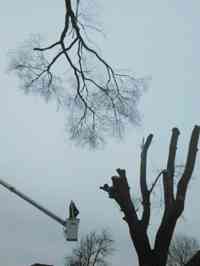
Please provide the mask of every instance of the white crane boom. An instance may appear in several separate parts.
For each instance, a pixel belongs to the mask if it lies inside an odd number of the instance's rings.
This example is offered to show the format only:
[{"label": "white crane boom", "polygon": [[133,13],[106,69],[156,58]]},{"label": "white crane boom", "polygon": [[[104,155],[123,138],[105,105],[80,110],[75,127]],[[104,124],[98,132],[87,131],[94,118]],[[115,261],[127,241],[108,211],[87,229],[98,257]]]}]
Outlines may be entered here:
[{"label": "white crane boom", "polygon": [[33,200],[29,197],[21,192],[11,185],[1,179],[0,180],[0,184],[18,196],[32,205],[38,209],[42,212],[44,213],[59,223],[64,226],[66,225],[66,221],[65,221],[47,209]]}]

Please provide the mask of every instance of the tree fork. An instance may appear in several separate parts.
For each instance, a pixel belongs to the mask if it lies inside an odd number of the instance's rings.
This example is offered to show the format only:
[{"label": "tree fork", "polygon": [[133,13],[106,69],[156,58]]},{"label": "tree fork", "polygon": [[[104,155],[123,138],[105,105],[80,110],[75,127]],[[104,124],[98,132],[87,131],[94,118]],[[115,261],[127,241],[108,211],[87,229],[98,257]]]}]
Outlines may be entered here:
[{"label": "tree fork", "polygon": [[[166,266],[169,247],[177,222],[184,209],[184,204],[188,187],[195,165],[197,153],[197,148],[200,132],[200,126],[194,126],[191,136],[189,146],[184,172],[178,183],[177,188],[176,190],[174,189],[174,183],[175,161],[178,139],[180,133],[178,128],[173,128],[169,147],[169,151],[166,169],[161,172],[155,180],[150,189],[148,187],[146,177],[147,155],[148,150],[152,141],[153,136],[151,133],[142,146],[140,173],[140,187],[142,196],[143,212],[141,220],[138,217],[136,209],[130,195],[130,190],[126,175],[126,171],[122,169],[117,169],[118,176],[114,176],[111,178],[112,182],[112,186],[105,184],[99,188],[106,192],[107,192],[110,198],[115,200],[124,214],[124,219],[128,224],[130,236],[137,253],[140,266]],[[164,207],[164,211],[162,219],[156,235],[154,247],[151,248],[147,230],[150,220],[151,203],[150,198],[151,193],[156,185],[158,180],[161,175],[163,175],[163,189],[165,201]],[[200,250],[190,261],[186,266],[195,266],[200,265]],[[174,190],[176,191],[177,190],[176,196],[174,196]]]}]

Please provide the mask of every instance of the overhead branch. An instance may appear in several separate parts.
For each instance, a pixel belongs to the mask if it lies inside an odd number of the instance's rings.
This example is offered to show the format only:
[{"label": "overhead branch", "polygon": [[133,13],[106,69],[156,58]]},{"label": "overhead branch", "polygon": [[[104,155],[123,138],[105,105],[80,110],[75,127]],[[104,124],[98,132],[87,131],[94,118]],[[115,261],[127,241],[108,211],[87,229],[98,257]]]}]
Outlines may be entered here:
[{"label": "overhead branch", "polygon": [[150,191],[148,190],[147,181],[147,173],[146,175],[147,169],[147,156],[148,150],[151,144],[153,137],[153,136],[154,135],[150,134],[142,146],[141,156],[140,171],[140,186],[142,198],[143,209],[142,220],[141,220],[145,228],[148,226],[150,218]]},{"label": "overhead branch", "polygon": [[177,146],[178,138],[180,133],[177,127],[172,129],[172,134],[170,142],[168,158],[166,171],[163,172],[163,179],[164,195],[164,199],[166,208],[167,208],[173,203],[174,199],[174,177],[175,165],[175,161]]},{"label": "overhead branch", "polygon": [[[144,89],[145,85],[145,79],[138,79],[126,73],[117,73],[112,66],[91,43],[87,36],[86,29],[88,25],[81,21],[81,8],[80,1],[64,0],[65,4],[65,18],[63,28],[58,39],[51,44],[42,47],[39,39],[28,41],[27,51],[20,48],[17,52],[17,56],[14,55],[10,64],[10,70],[16,72],[19,78],[22,82],[22,87],[26,93],[37,93],[49,100],[54,94],[59,105],[67,111],[67,130],[71,139],[75,140],[78,144],[88,144],[92,147],[96,147],[104,142],[108,135],[112,135],[116,137],[122,137],[124,133],[124,129],[127,124],[137,125],[140,121],[140,117],[137,104]],[[67,71],[63,71],[57,75],[56,71],[64,68],[56,67],[59,63],[64,63]],[[66,78],[72,82],[72,90],[65,86],[66,82]]]}]

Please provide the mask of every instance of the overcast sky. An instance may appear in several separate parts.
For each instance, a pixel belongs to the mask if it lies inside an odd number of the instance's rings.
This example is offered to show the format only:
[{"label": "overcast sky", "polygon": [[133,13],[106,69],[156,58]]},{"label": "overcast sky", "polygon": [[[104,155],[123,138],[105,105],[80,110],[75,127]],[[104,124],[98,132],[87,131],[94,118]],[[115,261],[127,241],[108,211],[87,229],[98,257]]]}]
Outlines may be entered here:
[{"label": "overcast sky", "polygon": [[[140,109],[143,119],[141,127],[129,130],[124,141],[118,142],[111,139],[102,151],[90,151],[76,147],[68,139],[64,130],[65,124],[63,112],[57,112],[54,104],[47,104],[39,97],[24,96],[19,88],[17,78],[6,74],[7,55],[8,51],[14,49],[32,33],[41,33],[49,42],[55,41],[63,25],[64,1],[29,1],[22,0],[18,1],[1,1],[0,10],[0,30],[1,34],[0,55],[0,78],[1,82],[0,97],[0,177],[18,188],[56,213],[64,219],[66,215],[66,208],[72,198],[76,202],[80,210],[80,236],[95,229],[108,228],[113,234],[117,250],[112,259],[112,265],[119,266],[123,260],[124,265],[131,266],[136,259],[128,234],[127,226],[121,219],[122,215],[115,203],[99,190],[99,186],[109,181],[117,167],[126,168],[132,192],[137,191],[139,157],[141,140],[150,133],[155,134],[149,157],[149,179],[153,179],[160,168],[165,167],[171,128],[175,126],[179,127],[181,134],[179,145],[178,163],[184,163],[189,137],[193,126],[200,123],[200,109],[199,105],[200,93],[200,55],[199,51],[200,43],[199,32],[200,18],[199,14],[200,4],[198,0],[187,1],[183,0],[125,1],[99,1],[96,10],[107,37],[100,40],[101,50],[112,65],[122,68],[130,68],[138,77],[151,76],[152,80],[148,90],[142,99]],[[61,226],[1,187],[0,196],[0,263],[5,266],[28,266],[36,262],[53,264],[57,266],[64,265],[64,258],[75,244],[65,242]],[[200,159],[199,154],[196,169],[190,190],[185,215],[178,226],[178,231],[184,231],[200,240],[199,229],[200,219],[198,203]],[[151,230],[151,236],[159,220],[159,212],[156,205]]]}]

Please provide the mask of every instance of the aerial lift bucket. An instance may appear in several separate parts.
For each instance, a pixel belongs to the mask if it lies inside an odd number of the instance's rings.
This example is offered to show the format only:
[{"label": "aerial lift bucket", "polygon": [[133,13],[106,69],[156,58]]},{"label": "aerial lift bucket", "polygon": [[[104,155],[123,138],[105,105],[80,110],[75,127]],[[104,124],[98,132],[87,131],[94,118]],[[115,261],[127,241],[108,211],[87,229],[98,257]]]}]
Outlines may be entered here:
[{"label": "aerial lift bucket", "polygon": [[67,219],[66,222],[66,226],[64,227],[64,231],[65,237],[67,241],[77,241],[78,239],[78,235],[79,225],[80,219],[76,218],[74,219]]},{"label": "aerial lift bucket", "polygon": [[33,200],[29,197],[24,194],[11,185],[1,179],[0,180],[0,184],[21,198],[35,207],[59,223],[64,227],[64,231],[65,237],[67,241],[77,241],[78,239],[78,231],[79,227],[80,219],[76,218],[79,213],[79,211],[73,201],[70,202],[69,209],[69,216],[70,217],[65,220],[62,219],[56,215],[55,214]]}]

